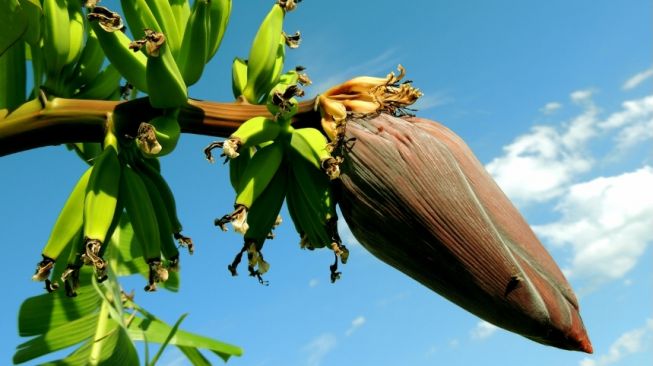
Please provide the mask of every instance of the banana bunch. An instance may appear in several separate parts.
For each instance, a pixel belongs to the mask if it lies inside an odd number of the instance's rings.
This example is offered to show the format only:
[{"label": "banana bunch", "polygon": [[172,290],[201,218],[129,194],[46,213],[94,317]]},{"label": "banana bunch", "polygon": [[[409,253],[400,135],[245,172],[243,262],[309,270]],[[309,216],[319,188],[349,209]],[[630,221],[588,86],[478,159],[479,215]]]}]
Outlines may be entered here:
[{"label": "banana bunch", "polygon": [[242,98],[251,104],[258,104],[265,103],[270,90],[278,83],[283,70],[286,46],[296,48],[299,43],[299,32],[292,36],[286,35],[283,31],[283,23],[286,12],[295,8],[294,2],[278,2],[274,5],[262,22],[254,38],[247,61],[238,58],[234,59],[232,66],[232,88],[235,98]]},{"label": "banana bunch", "polygon": [[335,282],[341,275],[337,270],[338,257],[343,264],[347,261],[349,252],[342,243],[337,230],[336,199],[330,181],[339,177],[339,169],[340,159],[332,157],[328,151],[326,138],[319,130],[312,128],[292,129],[289,147],[288,157],[290,162],[290,171],[289,186],[287,198],[288,210],[301,238],[300,247],[312,250],[318,248],[327,247],[333,250],[336,256],[335,261],[331,268],[331,281]]},{"label": "banana bunch", "polygon": [[[93,266],[98,281],[106,280],[109,263],[103,257],[106,246],[120,221],[122,215],[128,215],[143,256],[149,268],[147,291],[156,291],[156,284],[167,279],[169,270],[177,271],[179,264],[179,246],[186,246],[191,254],[194,250],[192,240],[181,233],[182,226],[177,216],[175,200],[171,190],[157,169],[158,164],[143,156],[135,146],[124,146],[118,152],[118,141],[112,133],[107,133],[102,150],[78,181],[60,213],[42,253],[42,258],[33,277],[36,281],[46,281],[46,289],[53,292],[58,286],[56,279],[60,273],[67,295],[75,297],[80,267],[85,264]],[[55,263],[59,270],[52,273]]]},{"label": "banana bunch", "polygon": [[[338,178],[341,159],[330,156],[327,139],[321,132],[313,128],[294,129],[290,124],[291,112],[287,118],[281,111],[274,119],[255,117],[245,122],[225,141],[212,144],[204,151],[211,160],[211,149],[221,147],[229,164],[230,180],[236,193],[235,208],[233,212],[215,220],[215,225],[225,230],[227,223],[231,223],[235,231],[244,234],[244,245],[228,268],[232,275],[237,275],[236,268],[240,262],[243,254],[247,253],[249,274],[258,278],[261,283],[266,283],[260,277],[270,269],[261,252],[265,240],[273,237],[271,230],[282,222],[278,215],[285,199],[295,226],[301,237],[301,247],[311,249],[327,247],[336,253],[336,261],[331,267],[331,280],[335,281],[340,274],[337,270],[338,259],[344,264],[348,257],[348,251],[342,244],[337,231],[336,201],[330,181]],[[289,89],[296,89],[296,85],[280,85],[281,95],[286,103],[290,99],[284,92]],[[296,82],[298,77],[296,72],[288,77],[289,82]]]}]

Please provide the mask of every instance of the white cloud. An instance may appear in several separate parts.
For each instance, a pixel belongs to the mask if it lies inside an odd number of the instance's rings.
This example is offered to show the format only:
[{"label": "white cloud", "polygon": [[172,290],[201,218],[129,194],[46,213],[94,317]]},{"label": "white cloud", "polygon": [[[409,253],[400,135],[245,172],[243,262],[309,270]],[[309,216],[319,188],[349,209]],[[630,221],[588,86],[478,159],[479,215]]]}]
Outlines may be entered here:
[{"label": "white cloud", "polygon": [[470,331],[470,337],[475,340],[482,340],[487,338],[494,334],[499,328],[496,326],[486,321],[482,320],[476,324],[475,328]]},{"label": "white cloud", "polygon": [[347,329],[346,333],[345,331],[346,336],[350,336],[355,331],[363,325],[365,324],[366,320],[367,319],[363,316],[359,316],[352,320],[351,326]]},{"label": "white cloud", "polygon": [[615,140],[618,149],[624,150],[641,142],[648,140],[653,140],[653,95],[639,99],[626,101],[622,103],[622,110],[611,115],[604,121],[598,125],[603,129],[609,131],[616,129],[620,129],[615,136]]},{"label": "white cloud", "polygon": [[653,332],[653,319],[648,319],[643,327],[631,330],[621,335],[609,348],[608,353],[595,358],[586,358],[580,361],[579,366],[605,366],[617,363],[629,355],[643,351],[648,347],[650,350],[651,339],[650,339]]},{"label": "white cloud", "polygon": [[556,208],[562,214],[559,221],[548,224],[534,227],[535,231],[555,245],[572,247],[573,252],[570,267],[564,272],[573,277],[589,280],[592,286],[611,280],[622,278],[632,269],[651,241],[651,225],[653,221],[653,176],[653,167],[647,166],[635,171],[611,177],[601,177],[571,186]]},{"label": "white cloud", "polygon": [[562,108],[562,104],[558,102],[550,102],[546,104],[539,110],[544,114],[551,114]]},{"label": "white cloud", "polygon": [[309,287],[313,288],[317,286],[319,284],[319,280],[314,278],[309,281]]},{"label": "white cloud", "polygon": [[504,155],[494,159],[485,167],[510,198],[521,204],[532,202],[544,202],[562,194],[566,186],[570,184],[576,176],[591,169],[593,161],[585,152],[585,144],[597,134],[596,129],[598,109],[591,101],[592,92],[587,90],[572,92],[571,99],[583,108],[582,113],[571,120],[561,132],[550,126],[534,126],[530,133],[518,137],[510,144],[503,147]]},{"label": "white cloud", "polygon": [[633,89],[635,88],[648,79],[652,77],[653,77],[653,68],[649,68],[651,69],[646,70],[635,75],[630,78],[623,84],[622,89],[624,90],[628,90]]},{"label": "white cloud", "polygon": [[324,358],[329,352],[335,348],[337,341],[335,335],[328,333],[324,333],[313,340],[303,348],[308,353],[308,357],[305,365],[312,366],[320,366]]},{"label": "white cloud", "polygon": [[449,341],[449,347],[452,348],[458,348],[460,344],[460,341],[457,339],[453,339]]}]

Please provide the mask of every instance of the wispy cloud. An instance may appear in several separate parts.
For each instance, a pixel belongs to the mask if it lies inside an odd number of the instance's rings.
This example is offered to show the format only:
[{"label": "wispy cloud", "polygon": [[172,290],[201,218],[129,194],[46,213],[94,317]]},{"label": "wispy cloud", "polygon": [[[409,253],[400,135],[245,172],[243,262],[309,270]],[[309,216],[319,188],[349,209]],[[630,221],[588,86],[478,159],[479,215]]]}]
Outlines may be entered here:
[{"label": "wispy cloud", "polygon": [[310,280],[308,284],[310,288],[314,288],[314,287],[318,286],[319,282],[319,280],[315,278],[314,278]]},{"label": "wispy cloud", "polygon": [[345,331],[346,336],[350,336],[352,334],[359,328],[365,324],[366,320],[367,319],[363,316],[359,316],[354,319],[353,319],[349,328]]},{"label": "wispy cloud", "polygon": [[653,319],[647,319],[646,323],[643,327],[631,330],[624,333],[612,343],[607,353],[595,358],[585,358],[579,362],[579,366],[606,366],[618,363],[628,356],[651,348],[651,340],[653,333]]},{"label": "wispy cloud", "polygon": [[485,167],[494,177],[503,190],[514,200],[518,203],[523,204],[530,202],[544,202],[561,195],[565,187],[572,182],[574,177],[581,173],[589,171],[593,163],[592,159],[585,153],[585,145],[596,133],[598,109],[591,101],[592,90],[579,90],[571,94],[570,99],[582,108],[582,112],[561,129],[554,126],[534,126],[530,133],[518,137],[511,143],[504,147],[504,155],[494,159]]},{"label": "wispy cloud", "polygon": [[570,94],[569,100],[581,110],[576,116],[563,123],[536,126],[528,133],[518,137],[504,147],[504,154],[492,160],[486,167],[509,197],[519,205],[553,203],[560,216],[551,222],[533,227],[548,244],[567,249],[570,256],[564,270],[567,275],[585,281],[583,291],[590,291],[609,281],[623,279],[636,264],[653,239],[650,235],[650,224],[653,220],[653,191],[646,187],[653,187],[653,169],[650,157],[637,169],[632,169],[609,176],[592,176],[592,169],[596,166],[619,163],[628,150],[645,143],[653,148],[653,95],[624,101],[618,109],[604,116],[602,110],[593,100],[594,89],[581,89]]},{"label": "wispy cloud", "polygon": [[487,338],[494,334],[499,328],[496,326],[486,321],[483,320],[478,322],[474,328],[470,331],[470,335],[471,339],[476,340],[482,340]]},{"label": "wispy cloud", "polygon": [[534,227],[535,231],[554,245],[571,247],[573,253],[570,264],[566,271],[569,276],[591,280],[590,287],[612,280],[621,278],[632,269],[651,242],[650,228],[653,221],[653,183],[653,167],[647,166],[638,170],[610,177],[601,177],[571,186],[556,208],[561,214],[561,218],[553,223]]},{"label": "wispy cloud", "polygon": [[562,108],[562,104],[558,102],[550,102],[546,104],[539,110],[544,114],[551,114],[557,111]]},{"label": "wispy cloud", "polygon": [[422,112],[426,110],[448,104],[453,102],[452,98],[445,95],[444,93],[435,91],[437,92],[424,92],[424,95],[417,100],[411,107],[418,110]]},{"label": "wispy cloud", "polygon": [[653,77],[653,67],[635,75],[630,78],[623,84],[622,89],[625,90],[630,90],[635,88],[642,84],[646,80]]},{"label": "wispy cloud", "polygon": [[306,364],[308,366],[320,366],[325,356],[335,348],[337,344],[337,341],[335,335],[328,333],[324,333],[314,339],[304,347],[304,351],[308,353]]}]

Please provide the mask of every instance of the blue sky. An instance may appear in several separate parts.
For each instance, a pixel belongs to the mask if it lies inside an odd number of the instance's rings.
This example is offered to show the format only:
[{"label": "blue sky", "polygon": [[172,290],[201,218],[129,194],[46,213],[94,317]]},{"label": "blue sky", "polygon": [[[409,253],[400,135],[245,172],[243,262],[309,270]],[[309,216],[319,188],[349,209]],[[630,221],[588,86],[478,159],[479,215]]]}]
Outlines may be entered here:
[{"label": "blue sky", "polygon": [[[176,194],[185,230],[197,243],[196,255],[182,258],[182,288],[179,294],[142,292],[143,279],[125,279],[125,289],[136,288],[136,300],[171,323],[183,312],[190,312],[182,327],[242,346],[246,355],[230,360],[231,365],[561,365],[593,366],[653,364],[653,229],[653,74],[652,3],[644,0],[591,0],[531,2],[519,1],[324,1],[306,0],[286,18],[286,32],[302,31],[302,47],[288,52],[288,65],[304,65],[315,84],[307,92],[312,95],[357,75],[385,75],[400,63],[408,69],[408,76],[424,93],[417,115],[442,122],[463,137],[527,219],[569,279],[580,298],[581,312],[594,346],[594,356],[542,346],[487,324],[374,258],[359,246],[343,224],[341,232],[352,252],[339,283],[329,284],[329,251],[303,252],[288,218],[278,231],[278,237],[265,245],[265,257],[271,265],[266,288],[247,276],[231,277],[226,268],[241,245],[238,235],[217,230],[212,219],[228,212],[234,203],[225,165],[206,163],[201,150],[214,139],[202,136],[184,136],[174,154],[163,159],[163,171]],[[0,271],[5,286],[0,333],[0,359],[8,362],[17,344],[16,313],[23,298],[41,293],[41,285],[29,280],[58,212],[85,165],[63,147],[49,147],[0,158],[0,219],[6,256]],[[270,7],[272,1],[234,1],[232,21],[219,55],[209,65],[202,80],[189,92],[194,98],[231,101],[230,62],[234,56],[245,57],[258,24]],[[163,358],[161,365],[185,365],[180,353],[171,350]]]}]

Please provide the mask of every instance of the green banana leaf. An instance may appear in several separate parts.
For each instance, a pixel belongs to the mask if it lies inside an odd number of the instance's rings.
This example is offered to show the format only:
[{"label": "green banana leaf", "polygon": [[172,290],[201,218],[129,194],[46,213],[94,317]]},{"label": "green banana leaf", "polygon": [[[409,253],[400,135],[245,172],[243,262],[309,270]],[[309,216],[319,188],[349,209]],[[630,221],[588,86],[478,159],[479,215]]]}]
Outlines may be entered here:
[{"label": "green banana leaf", "polygon": [[[211,351],[226,361],[232,356],[241,356],[243,352],[241,348],[206,337],[181,330],[178,330],[169,341],[170,344],[178,346],[182,351],[186,355],[190,354],[193,358],[192,360],[199,360],[200,363],[192,363],[196,365],[211,364],[204,358],[199,358],[197,354],[201,355],[198,349],[206,349]],[[147,342],[163,343],[171,332],[173,328],[169,325],[155,318],[147,317],[144,318],[136,317],[129,326],[128,330],[131,340],[147,340]]]},{"label": "green banana leaf", "polygon": [[5,0],[0,3],[0,56],[12,45],[19,40],[26,33],[28,24],[27,16],[24,9],[21,5],[18,0]]}]

